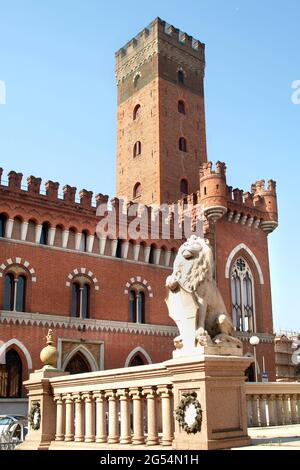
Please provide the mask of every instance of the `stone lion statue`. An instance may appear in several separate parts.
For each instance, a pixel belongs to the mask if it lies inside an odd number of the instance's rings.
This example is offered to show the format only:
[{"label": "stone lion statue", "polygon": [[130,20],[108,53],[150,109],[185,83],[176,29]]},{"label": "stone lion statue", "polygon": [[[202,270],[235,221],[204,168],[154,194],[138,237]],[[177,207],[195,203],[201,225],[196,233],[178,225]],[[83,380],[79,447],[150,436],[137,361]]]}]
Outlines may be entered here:
[{"label": "stone lion statue", "polygon": [[192,235],[180,248],[174,262],[173,273],[166,279],[167,295],[166,302],[168,306],[170,316],[177,324],[181,335],[173,340],[177,349],[189,347],[223,345],[238,348],[242,347],[241,343],[234,335],[234,327],[227,313],[224,302],[214,279],[214,265],[212,249],[207,241],[202,238]]}]

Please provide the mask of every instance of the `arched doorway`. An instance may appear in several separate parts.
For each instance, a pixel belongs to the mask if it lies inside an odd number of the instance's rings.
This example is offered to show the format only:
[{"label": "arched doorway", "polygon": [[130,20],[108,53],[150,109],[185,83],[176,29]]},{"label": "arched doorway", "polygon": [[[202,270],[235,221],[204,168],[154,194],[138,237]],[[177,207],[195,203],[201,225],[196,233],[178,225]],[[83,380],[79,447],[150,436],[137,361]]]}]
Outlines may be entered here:
[{"label": "arched doorway", "polygon": [[5,363],[0,365],[0,397],[5,398],[18,398],[22,397],[22,362],[18,353],[14,349],[10,349],[5,356]]},{"label": "arched doorway", "polygon": [[136,354],[131,360],[129,364],[129,367],[133,367],[145,365],[145,361],[144,360],[140,354]]},{"label": "arched doorway", "polygon": [[89,364],[87,360],[81,352],[77,352],[70,360],[67,365],[65,369],[65,371],[70,373],[71,374],[75,374],[82,373],[91,372],[91,369]]}]

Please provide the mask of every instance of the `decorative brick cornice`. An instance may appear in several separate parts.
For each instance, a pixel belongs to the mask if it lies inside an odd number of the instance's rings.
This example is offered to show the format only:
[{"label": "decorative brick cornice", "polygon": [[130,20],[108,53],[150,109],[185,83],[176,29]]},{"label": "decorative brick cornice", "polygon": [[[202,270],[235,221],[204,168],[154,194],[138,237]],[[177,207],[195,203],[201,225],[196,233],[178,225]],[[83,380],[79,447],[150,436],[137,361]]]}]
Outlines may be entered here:
[{"label": "decorative brick cornice", "polygon": [[126,333],[174,337],[178,335],[178,331],[176,327],[163,325],[141,324],[105,320],[87,319],[82,320],[82,319],[64,316],[43,314],[38,313],[16,312],[0,311],[0,324],[6,323],[24,325],[50,327],[57,328],[76,329],[85,327],[85,330],[96,331]]},{"label": "decorative brick cornice", "polygon": [[254,335],[258,337],[259,337],[261,343],[269,343],[274,344],[275,338],[275,334],[267,333],[254,333],[240,332],[236,332],[236,337],[240,339],[241,341],[245,342],[249,342],[249,339]]}]

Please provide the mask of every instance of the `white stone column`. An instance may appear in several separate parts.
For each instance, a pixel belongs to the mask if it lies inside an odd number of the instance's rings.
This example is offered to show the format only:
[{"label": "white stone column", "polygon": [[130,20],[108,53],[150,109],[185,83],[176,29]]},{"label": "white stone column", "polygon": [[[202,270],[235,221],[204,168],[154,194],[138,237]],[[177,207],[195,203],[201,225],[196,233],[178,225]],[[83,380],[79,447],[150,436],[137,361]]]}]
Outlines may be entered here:
[{"label": "white stone column", "polygon": [[284,419],[284,423],[287,425],[291,424],[292,422],[289,407],[289,396],[288,394],[284,394],[283,397],[283,401]]},{"label": "white stone column", "polygon": [[41,236],[42,230],[42,226],[41,224],[37,224],[35,228],[35,243],[38,244],[40,243]]},{"label": "white stone column", "polygon": [[269,425],[271,426],[275,426],[278,424],[277,421],[276,405],[275,396],[274,394],[268,396],[268,401],[269,419]]},{"label": "white stone column", "polygon": [[63,230],[62,235],[62,248],[67,248],[69,237],[69,230]]},{"label": "white stone column", "polygon": [[93,235],[89,235],[87,241],[87,251],[88,253],[92,253],[93,249],[94,242],[95,236]]},{"label": "white stone column", "polygon": [[143,395],[146,396],[147,408],[147,439],[146,444],[149,446],[158,444],[158,440],[157,417],[157,400],[156,387],[148,387],[143,390]]},{"label": "white stone column", "polygon": [[65,425],[65,416],[64,403],[62,397],[62,395],[58,395],[54,397],[54,399],[56,403],[56,431],[55,440],[58,441],[63,441],[65,437],[64,435]]},{"label": "white stone column", "polygon": [[53,246],[54,244],[55,237],[56,231],[56,227],[50,227],[49,229],[48,240],[48,244],[49,246]]},{"label": "white stone column", "polygon": [[120,403],[120,444],[127,444],[131,443],[131,439],[130,418],[130,407],[129,409],[130,402],[129,397],[128,390],[122,389],[117,391]]},{"label": "white stone column", "polygon": [[151,246],[145,246],[144,249],[144,262],[146,263],[150,262],[149,261]]},{"label": "white stone column", "polygon": [[65,441],[73,441],[74,439],[74,409],[73,398],[71,394],[67,394],[64,398],[65,402]]},{"label": "white stone column", "polygon": [[163,446],[169,446],[172,444],[173,436],[173,424],[172,401],[172,393],[171,386],[166,385],[164,386],[158,386],[158,392],[161,396],[162,416],[162,442],[161,442]]},{"label": "white stone column", "polygon": [[98,443],[102,443],[107,442],[106,418],[106,399],[104,393],[105,392],[97,392],[93,394],[96,401],[96,442]]},{"label": "white stone column", "polygon": [[121,251],[121,255],[123,259],[127,259],[128,255],[129,247],[129,241],[124,240],[122,244]]},{"label": "white stone column", "polygon": [[106,254],[105,253],[106,243],[107,237],[100,237],[99,240],[99,253],[102,255]]},{"label": "white stone column", "polygon": [[170,263],[171,255],[171,250],[167,250],[165,253],[165,266],[168,267],[169,267]]},{"label": "white stone column", "polygon": [[83,397],[79,394],[74,397],[75,399],[75,432],[74,441],[77,442],[83,442],[84,440],[84,404]]},{"label": "white stone column", "polygon": [[259,422],[258,401],[259,396],[257,395],[251,395],[252,399],[252,411],[253,423],[253,427],[257,427],[259,426]]},{"label": "white stone column", "polygon": [[259,406],[260,422],[260,426],[262,427],[266,427],[267,423],[266,412],[266,395],[260,395],[259,400]]},{"label": "white stone column", "polygon": [[143,398],[141,393],[138,388],[132,388],[129,393],[132,398],[133,402],[133,435],[132,444],[136,445],[143,444],[145,440],[144,437],[144,423],[143,402]]},{"label": "white stone column", "polygon": [[277,394],[279,395],[276,395],[276,402],[277,420],[278,420],[277,425],[283,425],[284,423],[283,406],[283,397],[281,394]]},{"label": "white stone column", "polygon": [[80,250],[81,242],[82,238],[82,234],[81,232],[77,232],[75,235],[75,248],[76,250]]},{"label": "white stone column", "polygon": [[290,394],[291,410],[291,416],[292,424],[296,424],[298,423],[297,408],[297,396],[296,394],[292,394],[291,396]]},{"label": "white stone column", "polygon": [[300,423],[300,394],[297,394],[297,409],[298,419],[298,423]]},{"label": "white stone column", "polygon": [[106,392],[106,396],[108,399],[108,438],[107,442],[110,444],[114,444],[119,442],[119,431],[118,408],[118,399],[115,391],[111,390],[110,390]]},{"label": "white stone column", "polygon": [[161,250],[160,248],[156,248],[154,252],[154,263],[155,265],[159,265],[160,262]]},{"label": "white stone column", "polygon": [[118,240],[114,239],[115,240],[111,240],[111,256],[115,257],[116,256],[116,252],[118,243]]},{"label": "white stone column", "polygon": [[9,219],[6,221],[5,232],[5,237],[8,238],[12,238],[13,227],[14,223],[14,219]]},{"label": "white stone column", "polygon": [[82,395],[85,401],[85,434],[84,441],[87,442],[94,442],[95,440],[95,404],[94,399],[92,393],[87,393]]},{"label": "white stone column", "polygon": [[139,259],[140,248],[140,244],[135,244],[133,250],[133,255],[134,261],[138,261]]},{"label": "white stone column", "polygon": [[22,241],[26,241],[28,229],[29,223],[24,221],[23,221],[21,225],[21,239]]}]

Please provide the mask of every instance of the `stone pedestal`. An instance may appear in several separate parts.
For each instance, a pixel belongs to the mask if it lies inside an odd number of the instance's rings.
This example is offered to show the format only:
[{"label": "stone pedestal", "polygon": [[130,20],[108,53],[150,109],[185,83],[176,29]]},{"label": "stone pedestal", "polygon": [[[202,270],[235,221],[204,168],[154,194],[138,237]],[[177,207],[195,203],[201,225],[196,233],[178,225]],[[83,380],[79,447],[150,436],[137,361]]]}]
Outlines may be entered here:
[{"label": "stone pedestal", "polygon": [[183,357],[164,362],[172,377],[175,412],[184,394],[196,393],[202,410],[202,421],[201,430],[195,434],[189,434],[175,421],[175,435],[172,445],[174,449],[193,450],[223,449],[241,446],[250,445],[250,439],[247,433],[247,409],[245,391],[245,371],[252,362],[252,358],[233,356],[201,355],[197,357]]},{"label": "stone pedestal", "polygon": [[50,386],[49,379],[56,376],[69,375],[69,373],[64,372],[46,366],[46,367],[38,371],[31,373],[28,381],[24,382],[25,387],[28,389],[28,415],[29,415],[33,405],[39,404],[40,414],[41,417],[38,429],[33,429],[30,423],[28,433],[24,442],[17,446],[16,450],[46,450],[49,448],[50,442],[54,440],[56,428],[56,406]]}]

